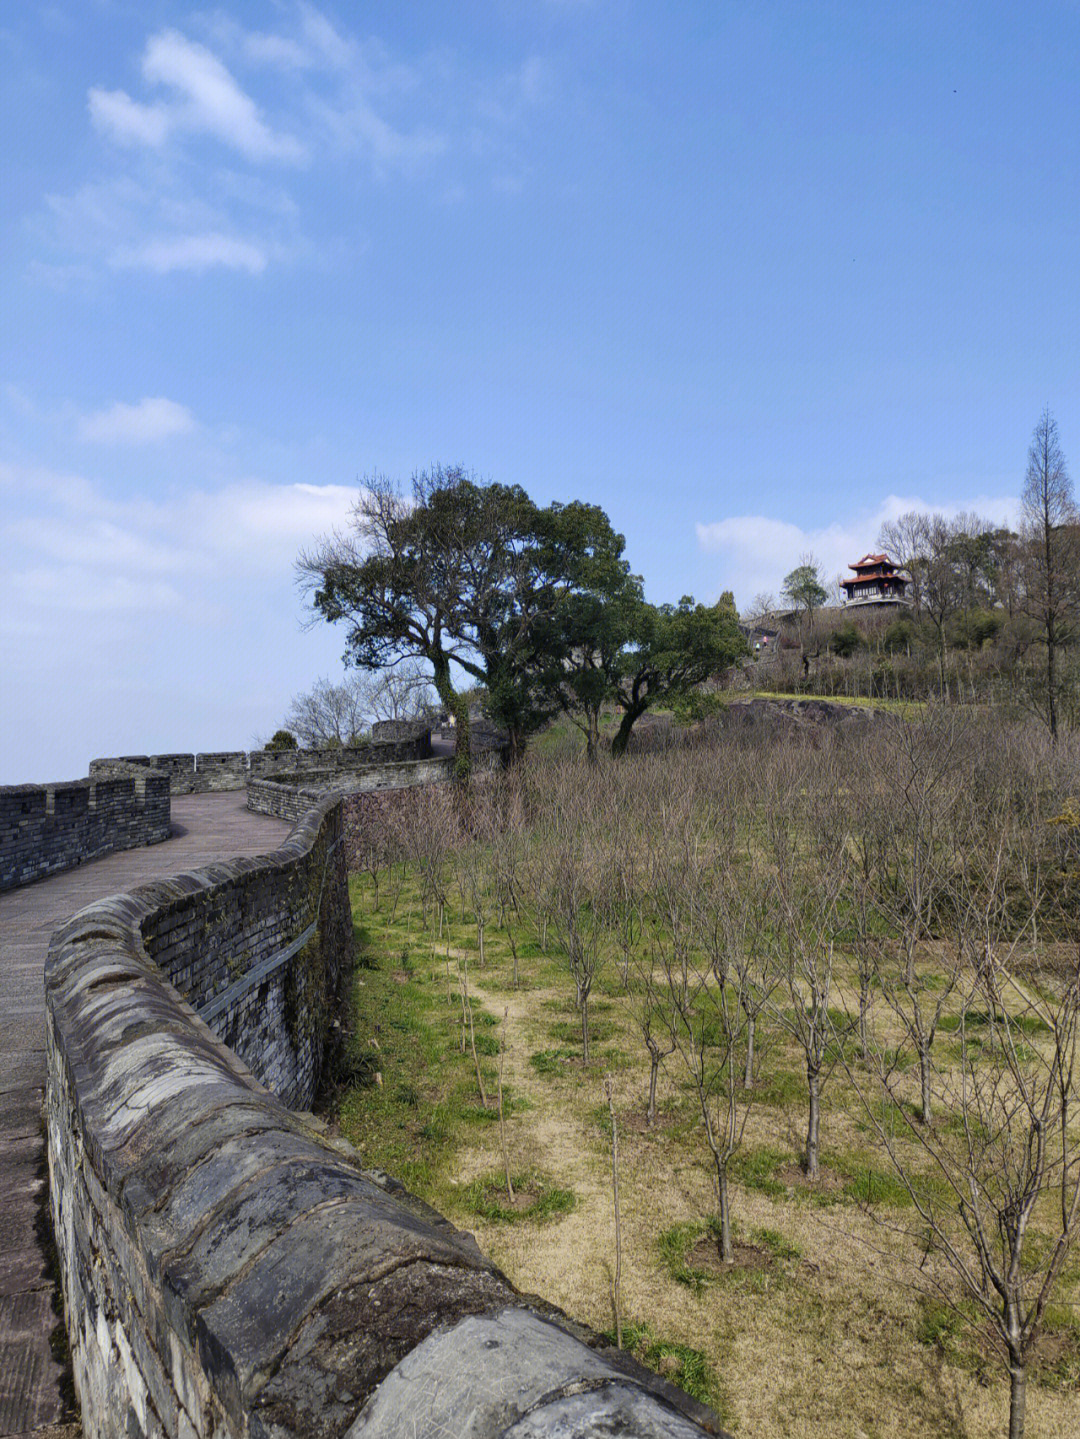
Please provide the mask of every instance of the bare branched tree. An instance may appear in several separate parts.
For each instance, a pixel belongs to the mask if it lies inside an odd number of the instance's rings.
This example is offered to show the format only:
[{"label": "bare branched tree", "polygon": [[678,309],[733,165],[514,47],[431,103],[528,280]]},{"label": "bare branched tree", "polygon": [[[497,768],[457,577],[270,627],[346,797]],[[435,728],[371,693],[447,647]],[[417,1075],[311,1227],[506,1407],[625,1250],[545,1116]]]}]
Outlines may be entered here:
[{"label": "bare branched tree", "polygon": [[[952,880],[955,857],[970,836],[956,831],[961,822],[957,807],[965,781],[964,759],[971,725],[961,712],[934,707],[918,717],[885,722],[879,741],[855,781],[862,789],[856,849],[862,860],[851,872],[856,959],[863,985],[863,965],[871,966],[882,997],[900,1023],[919,1065],[920,1122],[928,1126],[932,1117],[932,1058],[935,1035],[958,979],[956,946],[932,943],[938,933],[940,916]],[[891,936],[897,952],[893,960],[885,936]],[[865,1048],[865,1017],[860,1013],[861,1037]]]},{"label": "bare branched tree", "polygon": [[847,847],[847,816],[840,803],[841,783],[834,745],[814,751],[792,749],[786,754],[764,808],[776,924],[771,940],[770,967],[775,993],[787,1003],[770,1002],[771,1016],[802,1053],[807,1083],[808,1113],[803,1165],[807,1178],[814,1182],[820,1177],[821,1098],[842,1054],[842,1043],[829,1010],[835,981],[845,854]]},{"label": "bare branched tree", "polygon": [[718,981],[710,964],[691,963],[685,971],[665,964],[672,1045],[679,1055],[700,1109],[705,1140],[713,1162],[719,1221],[718,1252],[724,1263],[734,1258],[730,1208],[729,1167],[741,1144],[750,1110],[748,1092],[740,1088],[742,1046],[745,1039],[745,1014],[740,998],[738,973],[734,970],[725,982]]},{"label": "bare branched tree", "polygon": [[321,749],[354,745],[360,742],[368,723],[366,678],[359,675],[350,675],[337,685],[324,676],[318,679],[310,691],[293,698],[285,719],[285,726],[305,749]]},{"label": "bare branched tree", "polygon": [[[885,1123],[858,1075],[854,1079],[867,1101],[868,1117],[911,1199],[922,1226],[962,1292],[994,1334],[1008,1370],[1010,1385],[1009,1439],[1022,1439],[1025,1423],[1028,1367],[1044,1316],[1080,1224],[1080,1140],[1077,1133],[1076,1063],[1080,989],[1075,973],[1054,989],[1043,976],[1035,984],[1019,981],[1010,963],[1016,944],[1012,942],[981,956],[977,969],[965,969],[957,1019],[955,1062],[938,1078],[941,1103],[953,1117],[950,1125],[927,1127],[908,1117],[895,1068],[880,1055],[875,1077],[901,1128]],[[924,1266],[919,1277],[955,1306],[947,1276]],[[993,1044],[987,1045],[988,1016],[995,1015]]]},{"label": "bare branched tree", "polygon": [[575,1001],[580,1020],[583,1064],[588,1064],[590,1056],[588,1001],[604,958],[602,925],[597,910],[597,867],[595,847],[588,822],[591,812],[592,794],[597,782],[595,766],[566,765],[553,788],[549,822],[544,840],[550,851],[545,902],[551,923],[568,964],[575,988]]},{"label": "bare branched tree", "polygon": [[1044,684],[1035,704],[1053,739],[1057,738],[1059,722],[1059,651],[1074,637],[1080,575],[1080,537],[1077,530],[1080,522],[1054,418],[1046,408],[1035,429],[1029,451],[1027,475],[1021,501],[1022,517],[1023,593],[1022,610],[1037,622],[1046,654]]}]

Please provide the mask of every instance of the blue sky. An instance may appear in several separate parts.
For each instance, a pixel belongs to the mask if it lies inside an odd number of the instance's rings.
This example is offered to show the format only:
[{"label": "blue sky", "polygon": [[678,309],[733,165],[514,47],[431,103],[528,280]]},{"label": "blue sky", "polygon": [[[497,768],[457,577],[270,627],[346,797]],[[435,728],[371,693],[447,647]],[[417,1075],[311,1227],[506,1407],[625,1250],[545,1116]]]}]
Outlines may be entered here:
[{"label": "blue sky", "polygon": [[244,747],[276,728],[292,694],[341,669],[342,635],[328,627],[305,631],[291,568],[298,547],[345,520],[359,478],[376,471],[403,478],[437,460],[525,486],[538,500],[586,498],[606,508],[653,600],[767,592],[811,549],[830,577],[872,545],[882,518],[914,505],[1012,514],[1032,428],[1045,403],[1056,413],[1067,457],[1080,441],[1078,5],[797,3],[691,0],[673,6],[618,0],[475,0],[470,5],[258,3],[199,9],[159,0],[76,0],[0,10],[0,267],[0,782],[74,777],[96,753]]}]

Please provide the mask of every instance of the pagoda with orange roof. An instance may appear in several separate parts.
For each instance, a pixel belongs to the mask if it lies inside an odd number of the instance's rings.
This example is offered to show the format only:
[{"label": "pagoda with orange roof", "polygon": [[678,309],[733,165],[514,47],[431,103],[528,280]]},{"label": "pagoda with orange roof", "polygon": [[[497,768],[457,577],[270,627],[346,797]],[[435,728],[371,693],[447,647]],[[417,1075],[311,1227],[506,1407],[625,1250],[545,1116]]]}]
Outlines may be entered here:
[{"label": "pagoda with orange roof", "polygon": [[848,567],[854,571],[854,577],[839,581],[844,593],[844,607],[867,605],[890,606],[910,604],[909,590],[911,582],[907,574],[895,564],[886,553],[866,554]]}]

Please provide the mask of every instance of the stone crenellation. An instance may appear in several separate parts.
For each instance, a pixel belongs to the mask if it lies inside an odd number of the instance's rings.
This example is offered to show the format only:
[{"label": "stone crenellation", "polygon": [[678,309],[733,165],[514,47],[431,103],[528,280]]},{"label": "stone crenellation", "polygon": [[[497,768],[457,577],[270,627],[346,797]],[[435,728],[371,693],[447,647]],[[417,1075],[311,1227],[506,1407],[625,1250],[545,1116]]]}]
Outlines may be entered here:
[{"label": "stone crenellation", "polygon": [[415,720],[390,719],[373,722],[371,726],[371,743],[396,742],[401,741],[410,742],[423,741],[425,736],[430,739],[432,727],[430,720]]},{"label": "stone crenellation", "polygon": [[269,856],[217,864],[90,905],[54,934],[46,968],[48,1084],[47,1119],[52,1209],[73,1365],[87,1439],[313,1439],[456,1435],[485,1439],[604,1433],[674,1439],[720,1433],[715,1415],[539,1300],[521,1296],[467,1236],[381,1173],[364,1171],[346,1145],[336,1146],[285,1104],[309,1105],[332,1015],[342,996],[353,945],[346,880],[342,798],[330,793],[305,814],[282,848]]},{"label": "stone crenellation", "polygon": [[163,776],[128,766],[118,769],[109,777],[94,777],[64,783],[0,787],[0,891],[10,889],[116,851],[156,843],[168,839],[171,827],[169,783]]},{"label": "stone crenellation", "polygon": [[89,768],[91,778],[106,778],[116,774],[130,774],[133,768],[167,774],[172,794],[206,793],[243,789],[252,778],[272,777],[282,773],[354,773],[385,764],[424,760],[432,754],[430,728],[414,728],[416,732],[398,737],[377,738],[365,745],[317,750],[265,750],[201,753],[182,753],[93,759]]}]

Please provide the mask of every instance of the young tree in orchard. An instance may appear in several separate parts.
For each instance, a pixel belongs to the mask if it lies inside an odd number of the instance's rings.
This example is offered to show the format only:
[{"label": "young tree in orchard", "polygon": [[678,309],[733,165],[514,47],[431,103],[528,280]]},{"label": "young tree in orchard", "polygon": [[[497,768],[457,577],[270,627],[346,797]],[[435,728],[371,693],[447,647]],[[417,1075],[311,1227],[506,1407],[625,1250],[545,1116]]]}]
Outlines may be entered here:
[{"label": "young tree in orchard", "polygon": [[[867,1118],[907,1192],[915,1217],[907,1231],[927,1254],[918,1279],[961,1315],[955,1287],[976,1313],[980,1330],[991,1337],[1009,1373],[1009,1439],[1024,1439],[1028,1371],[1040,1332],[1080,1227],[1080,1142],[1077,1130],[1077,1045],[1080,1034],[1080,987],[1074,963],[1042,969],[1035,956],[1036,920],[1076,944],[1075,908],[1070,899],[1060,906],[1052,886],[1027,892],[1031,914],[1017,922],[1016,873],[1043,863],[1047,834],[1037,807],[1023,804],[1005,751],[998,751],[1002,774],[976,776],[964,861],[950,881],[949,939],[964,961],[956,991],[954,1056],[936,1077],[941,1105],[950,1122],[926,1127],[906,1108],[906,1083],[886,1050],[876,1047],[867,1075],[852,1066],[847,1073],[864,1101]],[[1031,768],[1035,794],[1050,788],[1051,774]]]},{"label": "young tree in orchard", "polygon": [[718,1251],[721,1260],[729,1264],[734,1257],[730,1204],[729,1178],[732,1161],[740,1148],[749,1116],[751,1094],[740,1085],[740,1056],[745,1046],[746,1016],[741,1000],[741,974],[734,967],[719,981],[708,963],[692,961],[687,972],[678,975],[670,966],[665,969],[672,1048],[678,1052],[701,1115],[705,1141],[713,1160],[719,1222]]},{"label": "young tree in orchard", "polygon": [[347,624],[348,661],[364,669],[382,670],[410,656],[428,663],[439,698],[455,717],[459,772],[469,771],[469,706],[455,684],[455,670],[486,687],[490,716],[508,731],[512,759],[521,753],[527,736],[551,715],[554,701],[541,680],[546,667],[542,646],[552,633],[550,621],[561,600],[590,581],[589,565],[594,555],[620,556],[623,543],[600,508],[579,504],[538,507],[520,487],[479,483],[461,468],[439,468],[415,476],[409,500],[384,476],[366,481],[354,508],[350,533],[333,536],[298,558],[299,579],[311,591],[314,610],[328,621]]},{"label": "young tree in orchard", "polygon": [[[959,712],[943,708],[928,708],[921,716],[886,721],[865,763],[850,784],[850,805],[863,837],[852,846],[859,859],[851,876],[851,917],[855,927],[868,909],[891,938],[889,944],[879,938],[869,957],[878,991],[900,1026],[919,1065],[919,1123],[928,1127],[932,1120],[935,1037],[959,979],[955,950],[946,945],[933,952],[942,910],[947,907],[957,856],[965,852],[970,838],[963,826],[964,793],[971,786],[969,721]],[[856,941],[857,965],[868,958]]]},{"label": "young tree in orchard", "polygon": [[774,1021],[802,1052],[807,1084],[808,1115],[803,1167],[809,1181],[819,1180],[822,1092],[843,1055],[843,1037],[837,1035],[830,1010],[836,978],[838,938],[842,929],[844,857],[848,848],[848,829],[843,801],[844,776],[835,742],[781,752],[772,773],[764,778],[762,812],[764,849],[772,872],[771,896],[774,927],[768,937],[768,968],[774,996],[769,1005]]},{"label": "young tree in orchard", "polygon": [[1026,482],[1021,499],[1022,523],[1023,610],[1037,622],[1046,653],[1045,681],[1034,704],[1056,741],[1059,723],[1059,651],[1075,636],[1080,585],[1080,541],[1077,528],[1080,523],[1055,421],[1047,408],[1037,424],[1030,444]]},{"label": "young tree in orchard", "polygon": [[676,700],[748,652],[731,593],[726,591],[714,607],[695,603],[691,596],[682,597],[678,605],[665,604],[658,607],[642,603],[638,610],[631,643],[619,659],[617,680],[613,698],[623,714],[610,748],[615,756],[625,753],[634,724],[651,707],[660,702]]}]

